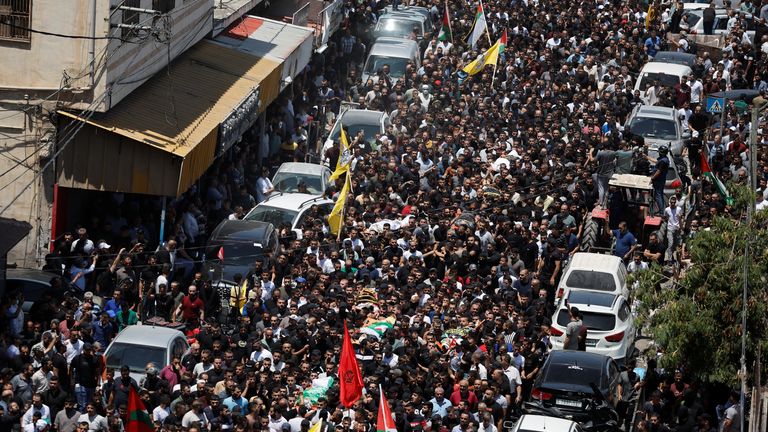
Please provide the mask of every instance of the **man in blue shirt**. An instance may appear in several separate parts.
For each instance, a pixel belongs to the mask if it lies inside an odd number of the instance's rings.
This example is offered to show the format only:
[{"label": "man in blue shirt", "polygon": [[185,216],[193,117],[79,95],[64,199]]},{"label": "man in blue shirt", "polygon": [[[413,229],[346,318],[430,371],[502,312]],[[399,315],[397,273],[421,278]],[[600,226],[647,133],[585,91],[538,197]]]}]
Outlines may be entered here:
[{"label": "man in blue shirt", "polygon": [[[616,242],[613,253],[614,255],[619,257],[626,262],[632,255],[637,245],[637,241],[634,235],[628,231],[626,222],[623,221],[618,224],[618,229],[610,231],[611,233],[616,240]],[[606,229],[608,229],[608,222],[606,219]]]},{"label": "man in blue shirt", "polygon": [[650,36],[646,40],[644,44],[645,50],[648,56],[651,58],[655,57],[656,53],[661,50],[661,46],[662,40],[657,34],[655,29],[652,29]]}]

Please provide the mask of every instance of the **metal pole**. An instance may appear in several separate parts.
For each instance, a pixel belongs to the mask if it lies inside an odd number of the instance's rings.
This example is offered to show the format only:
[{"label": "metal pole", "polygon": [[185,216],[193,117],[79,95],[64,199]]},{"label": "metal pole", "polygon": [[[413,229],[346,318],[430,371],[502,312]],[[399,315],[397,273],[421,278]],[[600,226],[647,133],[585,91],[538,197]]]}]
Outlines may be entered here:
[{"label": "metal pole", "polygon": [[165,221],[166,215],[166,198],[164,195],[162,198],[162,205],[161,214],[160,227],[158,243],[160,245],[162,245],[164,240]]}]

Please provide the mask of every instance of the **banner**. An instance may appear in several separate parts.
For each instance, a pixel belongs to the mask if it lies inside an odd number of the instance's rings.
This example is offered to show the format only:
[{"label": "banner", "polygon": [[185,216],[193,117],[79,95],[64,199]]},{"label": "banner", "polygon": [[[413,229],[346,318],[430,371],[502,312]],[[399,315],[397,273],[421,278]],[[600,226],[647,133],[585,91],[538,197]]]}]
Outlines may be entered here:
[{"label": "banner", "polygon": [[321,12],[323,25],[320,44],[319,42],[318,47],[326,46],[330,37],[340,26],[343,15],[342,4],[342,0],[336,0],[328,6]]}]

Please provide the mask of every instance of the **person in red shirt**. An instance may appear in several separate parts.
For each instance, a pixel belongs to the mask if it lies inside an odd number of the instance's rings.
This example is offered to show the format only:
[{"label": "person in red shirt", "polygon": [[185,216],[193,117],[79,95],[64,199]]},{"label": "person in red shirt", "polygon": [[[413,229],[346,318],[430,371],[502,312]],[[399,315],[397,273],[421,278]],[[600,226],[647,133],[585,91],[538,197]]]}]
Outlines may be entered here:
[{"label": "person in red shirt", "polygon": [[459,383],[459,389],[452,393],[449,399],[454,406],[458,406],[461,401],[464,400],[468,402],[471,411],[475,411],[478,403],[478,399],[475,393],[469,390],[469,384],[467,380],[461,380]]},{"label": "person in red shirt", "polygon": [[201,322],[205,319],[204,302],[199,298],[196,285],[191,285],[188,290],[188,295],[184,296],[177,309],[174,314],[174,321],[178,319],[180,314],[182,321],[186,323],[197,322]]}]

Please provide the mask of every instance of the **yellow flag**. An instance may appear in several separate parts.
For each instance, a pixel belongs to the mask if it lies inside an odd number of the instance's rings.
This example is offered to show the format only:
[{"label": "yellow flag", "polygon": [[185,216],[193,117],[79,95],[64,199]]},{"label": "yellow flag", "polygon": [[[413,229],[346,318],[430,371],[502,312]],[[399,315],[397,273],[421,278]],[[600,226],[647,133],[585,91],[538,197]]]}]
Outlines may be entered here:
[{"label": "yellow flag", "polygon": [[318,422],[309,429],[309,432],[320,432],[322,431],[323,421],[321,418]]},{"label": "yellow flag", "polygon": [[655,9],[653,4],[649,2],[649,5],[645,22],[645,28],[648,29],[655,20],[656,18],[656,9]]},{"label": "yellow flag", "polygon": [[329,179],[329,181],[335,180],[348,171],[353,157],[348,138],[341,124],[340,125],[340,154],[338,159],[336,168]]},{"label": "yellow flag", "polygon": [[470,76],[478,73],[483,70],[485,66],[490,64],[495,66],[497,63],[501,44],[501,40],[498,40],[489,50],[485,52],[475,60],[466,65],[462,70]]},{"label": "yellow flag", "polygon": [[345,204],[351,187],[350,177],[348,174],[347,176],[338,198],[331,212],[328,217],[331,233],[337,235],[340,233],[343,222],[343,216]]}]

